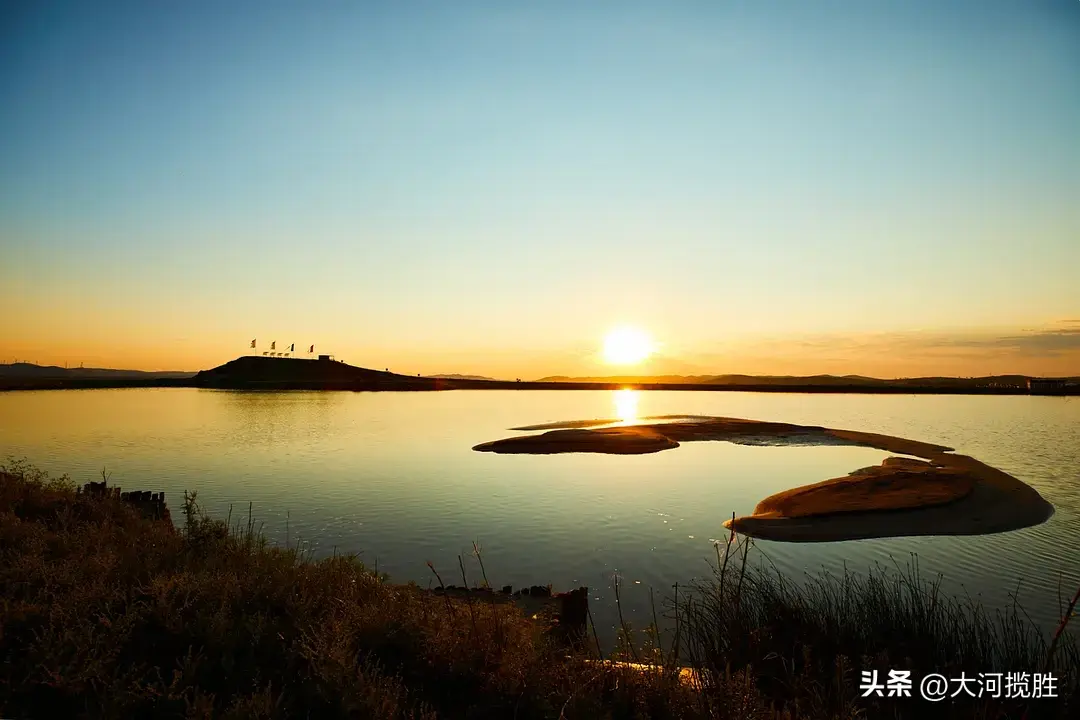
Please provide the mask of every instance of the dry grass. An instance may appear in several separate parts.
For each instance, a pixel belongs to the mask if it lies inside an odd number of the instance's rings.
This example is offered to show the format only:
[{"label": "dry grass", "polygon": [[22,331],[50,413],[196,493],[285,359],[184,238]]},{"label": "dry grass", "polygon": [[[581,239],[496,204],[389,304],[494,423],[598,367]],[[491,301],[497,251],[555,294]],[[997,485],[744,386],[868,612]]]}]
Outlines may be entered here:
[{"label": "dry grass", "polygon": [[[947,596],[940,591],[941,578],[927,582],[919,572],[917,555],[906,567],[880,568],[865,575],[824,573],[795,583],[766,562],[748,563],[753,540],[732,536],[722,552],[718,549],[715,578],[697,586],[678,604],[680,632],[686,643],[686,660],[695,667],[705,688],[729,686],[732,673],[752,673],[757,691],[776,702],[777,707],[819,718],[1053,718],[1080,717],[1080,646],[1067,630],[1077,600],[1063,610],[1062,622],[1049,642],[1016,602],[1006,612],[990,612],[973,601]],[[919,697],[918,680],[932,672],[951,678],[1009,672],[1052,672],[1057,678],[1057,698],[1015,699],[973,698],[964,693],[946,702],[929,703]],[[915,681],[912,699],[863,697],[859,687],[863,671],[877,671],[883,681],[889,670],[909,670]]]},{"label": "dry grass", "polygon": [[411,586],[389,584],[352,557],[337,556],[316,561],[293,549],[268,546],[250,521],[231,527],[202,515],[192,499],[185,507],[185,528],[175,532],[170,524],[145,520],[118,499],[81,496],[66,478],[53,479],[17,463],[0,475],[0,717],[237,717],[522,717],[694,717],[694,696],[639,673],[587,664],[585,653],[570,657],[512,605],[451,602]]}]

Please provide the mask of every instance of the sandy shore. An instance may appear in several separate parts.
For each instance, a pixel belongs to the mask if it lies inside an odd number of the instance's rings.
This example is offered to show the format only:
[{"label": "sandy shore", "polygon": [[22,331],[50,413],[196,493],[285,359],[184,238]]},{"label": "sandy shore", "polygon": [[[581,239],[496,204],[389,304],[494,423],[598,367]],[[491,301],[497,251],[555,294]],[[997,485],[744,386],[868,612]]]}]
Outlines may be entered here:
[{"label": "sandy shore", "polygon": [[920,535],[973,535],[1014,530],[1042,523],[1053,514],[1053,508],[1038,492],[1018,479],[967,456],[955,454],[948,447],[875,433],[739,419],[667,416],[660,422],[610,426],[608,420],[576,421],[529,426],[519,430],[549,430],[540,434],[514,437],[478,445],[472,449],[483,452],[544,454],[574,452],[637,454],[657,452],[678,447],[681,442],[713,440],[755,445],[848,445],[870,447],[911,457],[889,457],[881,465],[856,470],[852,474],[774,494],[758,504],[753,514],[726,521],[725,525],[752,537],[791,542],[810,542]]}]

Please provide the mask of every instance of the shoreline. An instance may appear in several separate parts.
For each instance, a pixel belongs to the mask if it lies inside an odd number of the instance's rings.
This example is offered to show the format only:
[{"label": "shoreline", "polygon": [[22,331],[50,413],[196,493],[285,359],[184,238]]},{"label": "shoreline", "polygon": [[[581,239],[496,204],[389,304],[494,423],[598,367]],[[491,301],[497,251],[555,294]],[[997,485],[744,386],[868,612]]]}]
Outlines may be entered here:
[{"label": "shoreline", "polygon": [[[1052,673],[1056,693],[1038,701],[1038,717],[1067,718],[1080,700],[1080,648],[1067,628],[1080,594],[1073,595],[1052,638],[1032,626],[1018,608],[994,610],[939,590],[936,581],[924,580],[916,563],[894,573],[872,569],[865,575],[821,576],[820,584],[790,584],[779,571],[746,561],[752,543],[743,538],[718,552],[713,574],[657,599],[663,610],[675,609],[674,627],[649,626],[636,628],[624,621],[615,577],[616,645],[602,648],[588,605],[587,587],[556,595],[547,587],[489,589],[479,549],[475,550],[484,586],[426,589],[415,583],[397,583],[366,566],[357,555],[320,556],[270,543],[255,524],[210,518],[186,495],[179,527],[151,507],[163,497],[92,483],[84,487],[21,465],[0,468],[0,518],[7,543],[4,587],[11,600],[2,609],[4,663],[0,702],[8,717],[187,717],[275,717],[646,717],[741,720],[753,716],[905,718],[925,716],[927,705],[884,705],[860,692],[858,678],[882,670],[889,657],[902,659],[911,676],[972,677],[987,671]],[[950,717],[1016,717],[1029,710],[1029,697],[1001,698],[962,694],[947,707]],[[458,555],[463,583],[467,563]]]},{"label": "shoreline", "polygon": [[977,395],[1059,397],[1080,396],[1080,388],[1069,388],[1053,395],[1034,393],[1019,387],[953,387],[888,385],[872,386],[860,385],[752,384],[634,383],[553,382],[533,382],[458,380],[419,378],[402,380],[341,382],[297,381],[243,381],[209,382],[192,379],[156,378],[0,378],[0,392],[39,390],[122,389],[127,388],[185,388],[258,391],[297,390],[312,391],[397,392],[427,392],[457,390],[557,390],[567,391],[602,390],[741,392],[816,394],[947,395]]}]

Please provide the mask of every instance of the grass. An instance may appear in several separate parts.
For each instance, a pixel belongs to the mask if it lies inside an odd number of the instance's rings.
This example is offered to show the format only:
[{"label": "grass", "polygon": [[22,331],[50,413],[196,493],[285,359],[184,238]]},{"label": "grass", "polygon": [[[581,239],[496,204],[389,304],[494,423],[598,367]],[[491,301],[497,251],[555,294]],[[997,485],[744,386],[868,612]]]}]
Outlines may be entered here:
[{"label": "grass", "polygon": [[3,469],[0,491],[0,717],[175,717],[179,718],[366,717],[578,717],[687,716],[692,695],[662,686],[650,677],[615,668],[599,668],[548,640],[547,634],[510,604],[469,604],[432,595],[414,586],[388,584],[351,555],[313,560],[296,549],[269,546],[250,519],[235,525],[205,517],[190,497],[181,514],[182,529],[146,520],[120,500],[79,495],[69,480],[49,478],[21,464]]},{"label": "grass", "polygon": [[[734,671],[752,674],[756,690],[767,698],[783,698],[787,707],[818,718],[905,718],[903,700],[862,696],[859,686],[864,671],[876,672],[883,683],[890,670],[909,670],[916,683],[905,711],[918,718],[1080,717],[1080,646],[1067,631],[1080,591],[1063,610],[1062,621],[1049,641],[1016,602],[1004,612],[989,612],[975,601],[947,596],[941,592],[941,578],[924,580],[915,555],[906,567],[879,568],[862,576],[847,572],[840,576],[824,573],[796,584],[764,561],[752,566],[747,562],[754,541],[731,535],[722,555],[718,547],[715,578],[697,585],[679,608],[680,635],[686,639],[686,660],[696,668],[705,687],[723,688]],[[1051,672],[1057,677],[1057,699],[971,697],[965,693],[940,704],[919,699],[918,680],[930,672],[952,677],[980,678],[980,673],[1024,673]]]},{"label": "grass", "polygon": [[[1064,625],[1052,648],[1016,613],[995,618],[947,599],[913,574],[819,579],[817,584],[795,585],[773,571],[747,563],[748,543],[726,545],[713,580],[689,590],[678,587],[665,604],[676,629],[665,637],[652,626],[643,634],[624,625],[619,650],[606,659],[636,659],[656,666],[644,672],[597,660],[595,637],[568,649],[510,604],[454,599],[388,581],[350,555],[316,559],[297,548],[269,545],[250,516],[236,523],[207,518],[190,495],[179,513],[182,528],[147,519],[120,499],[82,495],[67,478],[51,478],[22,463],[0,467],[0,717],[358,718],[749,718],[956,717],[1072,717],[1076,709],[1077,646]],[[1071,698],[1005,705],[862,699],[857,690],[861,668],[899,666],[920,670],[1033,671],[1045,666],[1061,673],[1058,692]],[[695,666],[699,689],[678,680],[683,665]]]}]

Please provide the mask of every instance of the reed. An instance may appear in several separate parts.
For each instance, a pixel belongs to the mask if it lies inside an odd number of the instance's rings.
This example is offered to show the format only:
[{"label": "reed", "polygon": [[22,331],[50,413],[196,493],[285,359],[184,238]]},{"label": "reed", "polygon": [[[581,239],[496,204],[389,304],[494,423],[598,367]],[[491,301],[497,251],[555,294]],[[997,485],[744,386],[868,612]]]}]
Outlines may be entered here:
[{"label": "reed", "polygon": [[747,562],[753,542],[742,537],[737,550],[719,553],[713,579],[696,585],[691,597],[677,604],[690,660],[706,688],[726,689],[734,672],[752,673],[756,690],[782,707],[799,708],[819,717],[897,717],[896,699],[862,698],[858,688],[862,671],[877,671],[883,679],[890,669],[911,671],[916,680],[929,672],[952,677],[978,677],[980,673],[1055,673],[1059,699],[1015,699],[971,698],[965,694],[947,703],[934,704],[919,700],[917,685],[911,712],[921,718],[954,717],[1069,717],[1080,708],[1080,645],[1067,631],[1080,591],[1067,608],[1056,633],[1048,641],[1015,600],[1009,609],[991,612],[971,599],[948,596],[941,592],[941,577],[924,579],[915,554],[904,566],[876,567],[863,575],[851,572],[808,574],[799,583],[784,575],[762,553],[757,564]]}]

